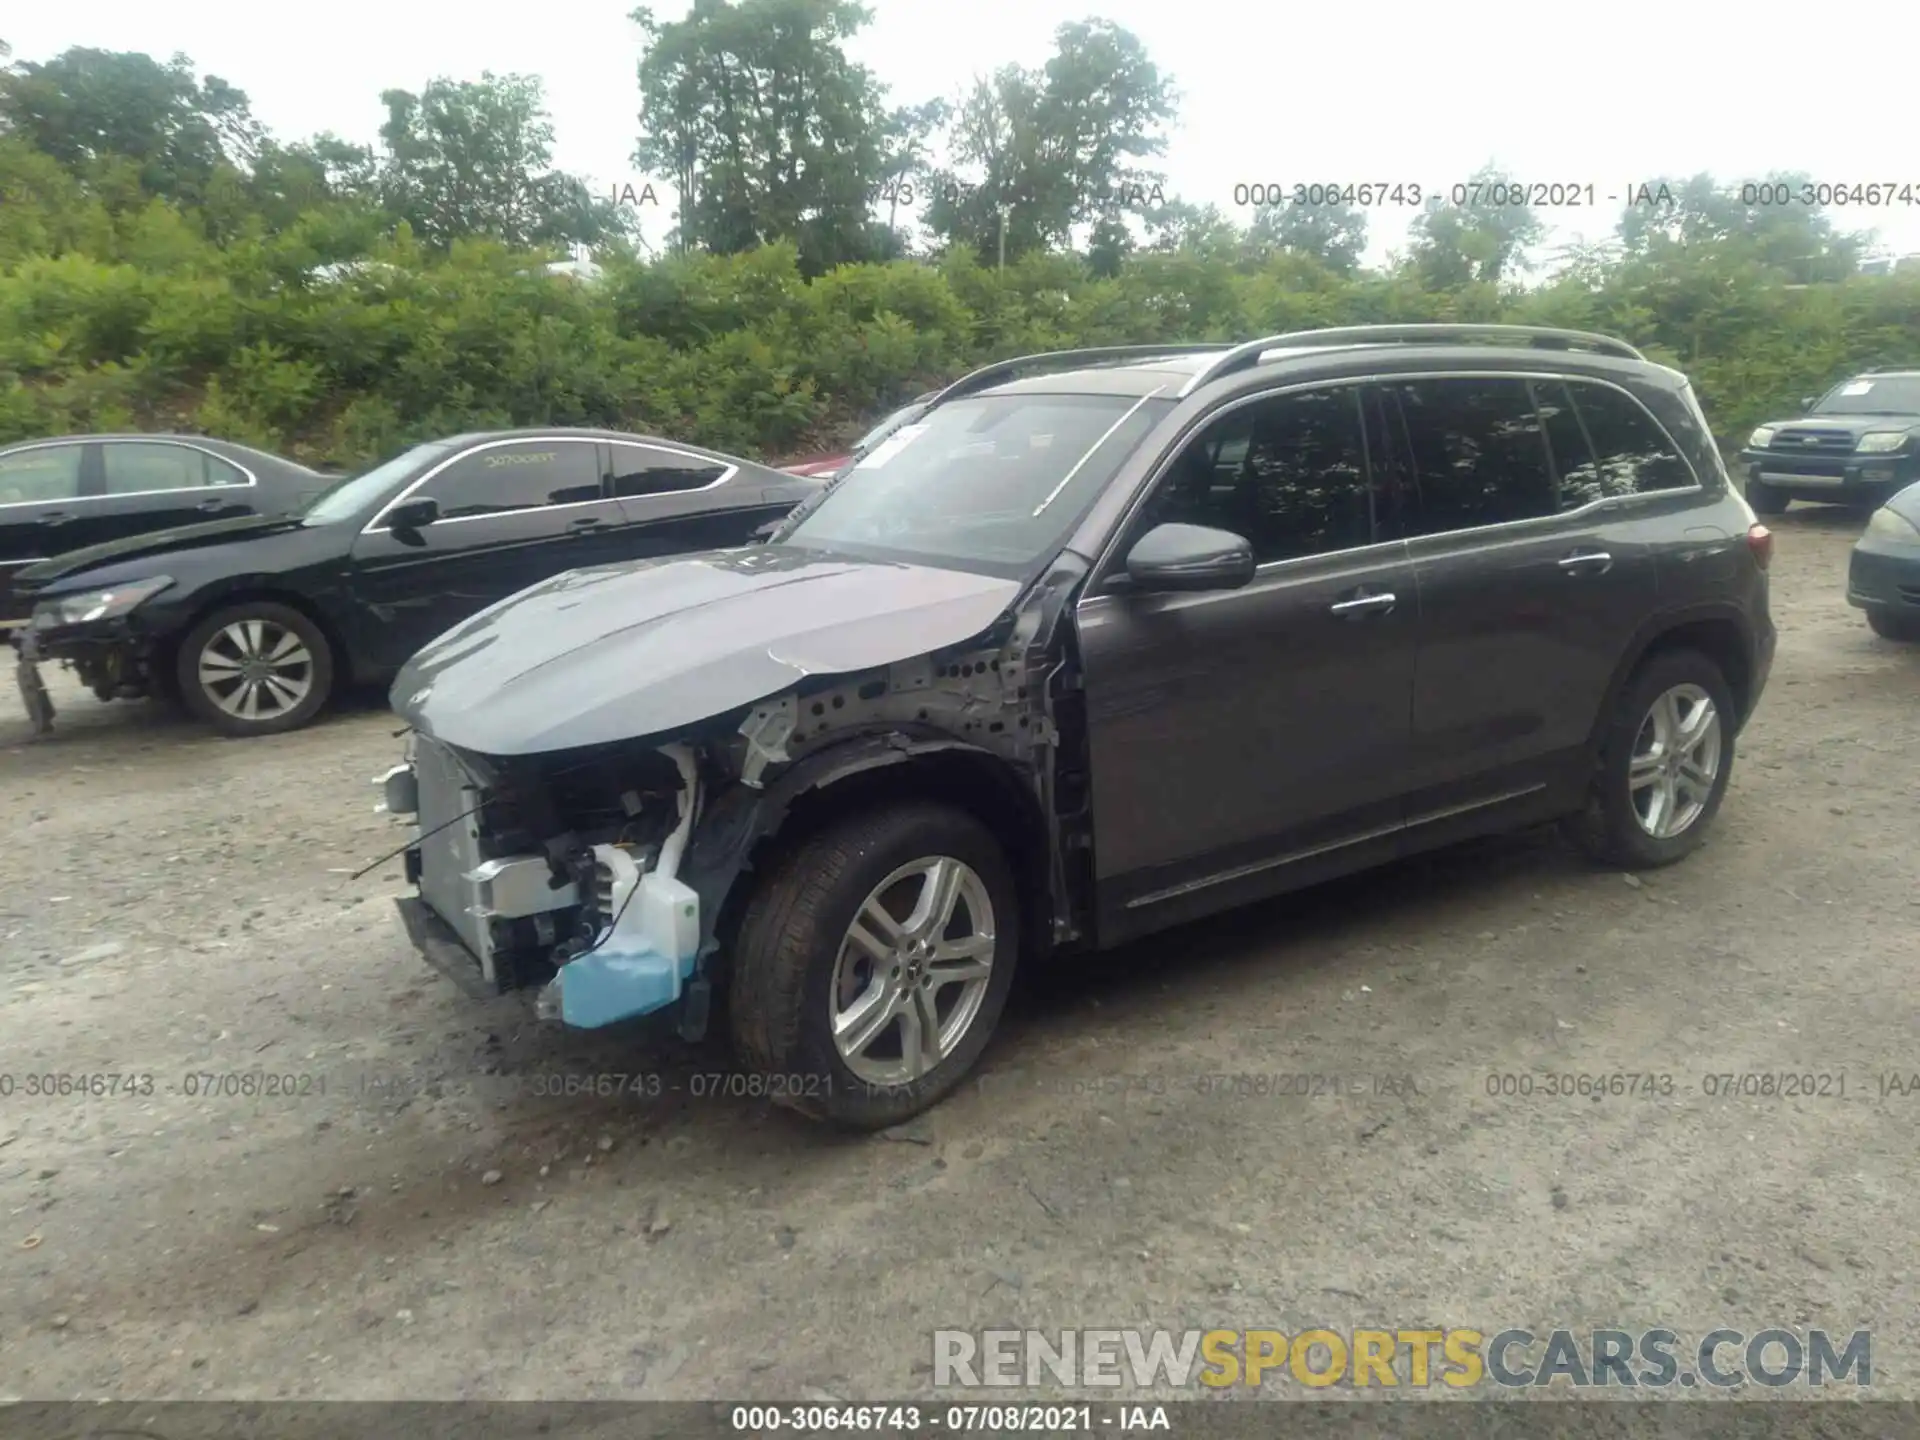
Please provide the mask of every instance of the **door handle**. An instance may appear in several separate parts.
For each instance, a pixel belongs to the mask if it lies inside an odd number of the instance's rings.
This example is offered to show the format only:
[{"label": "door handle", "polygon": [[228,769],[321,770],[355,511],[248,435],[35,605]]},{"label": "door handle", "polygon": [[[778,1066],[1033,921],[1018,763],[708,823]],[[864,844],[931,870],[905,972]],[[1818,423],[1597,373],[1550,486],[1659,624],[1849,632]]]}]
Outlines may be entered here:
[{"label": "door handle", "polygon": [[44,512],[38,517],[38,523],[50,526],[57,526],[71,522],[75,517],[67,512]]},{"label": "door handle", "polygon": [[1357,596],[1336,602],[1329,607],[1332,614],[1346,616],[1363,616],[1368,614],[1390,612],[1396,604],[1396,596],[1389,592],[1384,592]]},{"label": "door handle", "polygon": [[225,508],[226,502],[216,499],[211,499],[200,502],[196,507],[197,511],[211,513]]},{"label": "door handle", "polygon": [[576,518],[569,522],[569,530],[575,533],[580,533],[596,529],[602,526],[604,522],[602,518],[590,516]]},{"label": "door handle", "polygon": [[1562,558],[1558,563],[1561,569],[1570,574],[1585,572],[1604,573],[1611,568],[1614,558],[1606,551],[1587,551],[1570,554]]}]

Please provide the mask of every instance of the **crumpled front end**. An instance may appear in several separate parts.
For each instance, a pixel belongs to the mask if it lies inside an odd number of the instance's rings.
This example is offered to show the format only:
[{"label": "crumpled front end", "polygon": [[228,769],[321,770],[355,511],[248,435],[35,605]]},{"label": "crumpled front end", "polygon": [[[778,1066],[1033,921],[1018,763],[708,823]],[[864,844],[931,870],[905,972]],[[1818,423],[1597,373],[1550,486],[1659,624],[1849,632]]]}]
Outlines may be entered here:
[{"label": "crumpled front end", "polygon": [[611,747],[604,753],[501,766],[415,734],[408,761],[381,778],[387,811],[416,819],[419,836],[406,852],[406,874],[419,893],[397,901],[408,936],[424,957],[471,993],[488,995],[539,987],[541,1012],[577,1027],[593,1028],[665,1009],[681,1001],[694,971],[701,935],[699,897],[677,878],[700,798],[702,780],[698,757],[690,746]]}]

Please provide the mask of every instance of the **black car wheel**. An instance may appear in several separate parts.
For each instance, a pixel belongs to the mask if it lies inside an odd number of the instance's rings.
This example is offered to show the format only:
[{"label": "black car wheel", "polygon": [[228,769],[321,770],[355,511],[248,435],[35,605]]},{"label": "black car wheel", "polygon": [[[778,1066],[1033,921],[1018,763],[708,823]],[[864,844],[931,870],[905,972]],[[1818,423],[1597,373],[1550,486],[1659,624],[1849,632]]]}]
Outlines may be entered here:
[{"label": "black car wheel", "polygon": [[733,1044],[743,1065],[765,1078],[768,1097],[814,1118],[861,1131],[896,1124],[933,1106],[961,1081],[987,1045],[1007,1000],[1019,951],[1019,904],[1016,883],[1000,846],[980,822],[958,809],[926,802],[909,802],[854,814],[802,841],[777,864],[749,901],[735,942],[729,1001]]},{"label": "black car wheel", "polygon": [[1758,516],[1778,516],[1787,510],[1791,502],[1790,497],[1772,486],[1757,480],[1749,480],[1744,488],[1747,502]]},{"label": "black car wheel", "polygon": [[1584,810],[1569,820],[1571,837],[1597,862],[1629,869],[1659,867],[1681,859],[1701,845],[1723,799],[1733,764],[1736,715],[1731,691],[1715,662],[1695,651],[1676,650],[1657,654],[1641,665],[1619,693]]},{"label": "black car wheel", "polygon": [[206,616],[185,636],[176,656],[175,677],[183,703],[191,712],[227,735],[243,737],[279,733],[306,726],[326,703],[333,687],[334,663],[326,638],[306,616],[286,605],[265,601],[244,601]]},{"label": "black car wheel", "polygon": [[1867,621],[1873,631],[1884,638],[1909,642],[1920,642],[1920,616],[1904,614],[1882,607],[1875,607],[1865,610]]}]

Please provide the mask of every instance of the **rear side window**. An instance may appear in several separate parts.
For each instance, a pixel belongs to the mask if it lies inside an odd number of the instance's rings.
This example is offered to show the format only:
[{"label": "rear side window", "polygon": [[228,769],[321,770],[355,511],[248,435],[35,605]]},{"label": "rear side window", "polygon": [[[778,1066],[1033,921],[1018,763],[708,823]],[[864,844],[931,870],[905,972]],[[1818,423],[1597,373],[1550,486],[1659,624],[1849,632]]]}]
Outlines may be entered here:
[{"label": "rear side window", "polygon": [[1568,383],[1580,418],[1591,441],[1593,456],[1585,468],[1563,471],[1562,486],[1564,510],[1599,498],[1695,487],[1697,482],[1692,470],[1672,442],[1639,402],[1620,390],[1593,382],[1573,381]]},{"label": "rear side window", "polygon": [[245,484],[245,477],[237,468],[202,451],[188,446],[161,442],[106,442],[102,447],[104,492],[110,495],[125,495]]},{"label": "rear side window", "polygon": [[501,445],[475,451],[456,461],[423,487],[418,495],[437,501],[442,519],[473,518],[602,499],[595,444],[557,438]]},{"label": "rear side window", "polygon": [[1398,407],[1411,466],[1412,492],[1404,519],[1410,535],[1438,534],[1542,517],[1556,513],[1556,499],[1543,424],[1524,379],[1461,377],[1398,382],[1383,387]]},{"label": "rear side window", "polygon": [[730,467],[719,462],[647,447],[612,443],[610,471],[613,493],[616,498],[633,498],[680,493],[702,489],[723,479]]},{"label": "rear side window", "polygon": [[79,445],[56,445],[31,448],[0,455],[0,505],[50,502],[74,498],[79,494],[83,447]]}]

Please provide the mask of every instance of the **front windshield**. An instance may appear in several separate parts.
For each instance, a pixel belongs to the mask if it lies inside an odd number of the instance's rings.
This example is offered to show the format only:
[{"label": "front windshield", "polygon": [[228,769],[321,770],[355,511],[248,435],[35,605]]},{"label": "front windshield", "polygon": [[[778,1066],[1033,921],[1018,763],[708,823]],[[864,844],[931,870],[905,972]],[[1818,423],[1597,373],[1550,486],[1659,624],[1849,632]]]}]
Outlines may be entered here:
[{"label": "front windshield", "polygon": [[857,454],[866,451],[925,409],[926,402],[916,401],[893,412],[858,440],[852,448],[852,452]]},{"label": "front windshield", "polygon": [[1018,575],[1049,557],[1128,455],[1165,413],[1171,401],[1118,395],[1019,395],[960,399],[935,408],[886,439],[842,476],[785,538],[791,544]]},{"label": "front windshield", "polygon": [[1812,413],[1821,415],[1880,414],[1920,415],[1920,376],[1901,376],[1861,377],[1850,380],[1834,388],[1814,407]]},{"label": "front windshield", "polygon": [[302,514],[309,523],[326,524],[351,519],[376,505],[395,484],[426,462],[450,452],[452,443],[443,441],[417,445],[371,469],[342,481],[318,496]]}]

